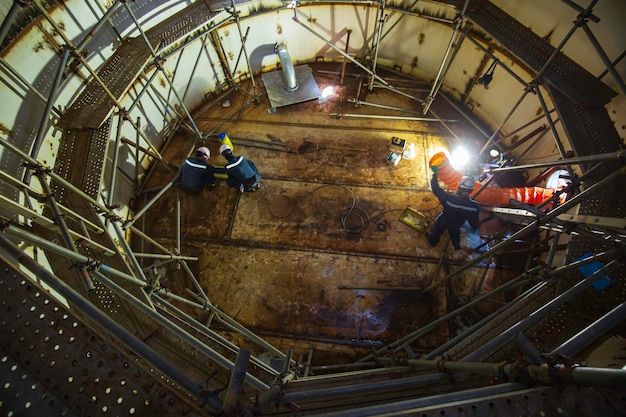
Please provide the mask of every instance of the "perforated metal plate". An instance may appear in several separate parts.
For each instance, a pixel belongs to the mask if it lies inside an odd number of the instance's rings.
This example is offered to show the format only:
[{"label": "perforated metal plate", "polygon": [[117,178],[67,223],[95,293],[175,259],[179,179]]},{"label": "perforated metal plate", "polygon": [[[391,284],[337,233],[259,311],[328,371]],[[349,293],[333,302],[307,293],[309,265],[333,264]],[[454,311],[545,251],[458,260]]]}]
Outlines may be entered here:
[{"label": "perforated metal plate", "polygon": [[207,411],[200,408],[197,401],[186,394],[161,375],[143,367],[140,358],[131,357],[101,337],[102,332],[93,329],[78,320],[72,311],[2,259],[0,263],[0,380],[0,415],[7,416],[182,416],[208,415]]}]

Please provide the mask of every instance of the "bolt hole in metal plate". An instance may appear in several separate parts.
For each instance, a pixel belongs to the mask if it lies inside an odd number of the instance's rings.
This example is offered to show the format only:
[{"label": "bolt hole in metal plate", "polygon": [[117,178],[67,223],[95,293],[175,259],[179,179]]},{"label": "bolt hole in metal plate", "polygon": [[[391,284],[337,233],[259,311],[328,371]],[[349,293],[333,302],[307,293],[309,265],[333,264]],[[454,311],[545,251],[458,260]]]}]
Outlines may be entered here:
[{"label": "bolt hole in metal plate", "polygon": [[141,360],[127,355],[100,337],[103,333],[101,329],[97,331],[82,323],[65,304],[22,273],[0,260],[0,416],[100,416],[104,415],[125,416],[169,416],[194,415],[197,401],[186,396],[161,375],[140,366]]}]

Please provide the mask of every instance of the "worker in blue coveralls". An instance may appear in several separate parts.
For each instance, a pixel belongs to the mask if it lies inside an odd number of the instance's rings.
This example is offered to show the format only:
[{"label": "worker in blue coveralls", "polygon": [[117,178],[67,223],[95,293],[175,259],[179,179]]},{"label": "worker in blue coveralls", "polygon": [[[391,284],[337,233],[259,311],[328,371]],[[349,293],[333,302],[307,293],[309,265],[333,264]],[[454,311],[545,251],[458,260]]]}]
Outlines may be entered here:
[{"label": "worker in blue coveralls", "polygon": [[473,191],[474,185],[474,181],[471,177],[465,176],[461,178],[456,195],[450,194],[440,188],[438,183],[437,174],[437,166],[431,167],[434,174],[431,181],[431,188],[433,192],[443,206],[443,210],[436,219],[431,229],[430,233],[426,233],[426,237],[432,246],[436,246],[439,242],[441,236],[445,230],[447,230],[452,244],[455,250],[460,250],[460,227],[467,221],[474,230],[477,230],[479,226],[479,204],[470,198],[469,194]]},{"label": "worker in blue coveralls", "polygon": [[180,171],[180,185],[185,189],[193,193],[198,193],[206,187],[210,190],[215,189],[218,184],[215,177],[215,173],[226,173],[225,168],[218,168],[208,163],[210,156],[210,152],[208,148],[204,147],[200,147],[195,151],[195,155],[186,159],[183,164]]},{"label": "worker in blue coveralls", "polygon": [[228,179],[226,180],[228,187],[236,188],[243,192],[251,192],[257,190],[260,185],[261,177],[254,162],[242,156],[235,156],[229,146],[225,144],[220,147],[220,152],[227,161],[225,168]]}]

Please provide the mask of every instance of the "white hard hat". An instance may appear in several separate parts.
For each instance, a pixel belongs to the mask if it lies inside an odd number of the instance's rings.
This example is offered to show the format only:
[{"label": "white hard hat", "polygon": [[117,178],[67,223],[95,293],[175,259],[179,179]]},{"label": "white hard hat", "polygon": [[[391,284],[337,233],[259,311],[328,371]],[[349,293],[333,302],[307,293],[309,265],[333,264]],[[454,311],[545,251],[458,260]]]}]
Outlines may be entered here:
[{"label": "white hard hat", "polygon": [[473,190],[475,185],[474,181],[471,177],[467,176],[463,176],[465,177],[462,177],[458,185],[459,189],[469,190]]},{"label": "white hard hat", "polygon": [[232,151],[231,147],[225,144],[223,144],[222,146],[221,144],[220,150],[220,154],[222,154],[227,150],[232,152]]},{"label": "white hard hat", "polygon": [[209,157],[210,159],[210,150],[206,147],[200,147],[196,150],[196,154],[201,154],[206,156],[208,160]]}]

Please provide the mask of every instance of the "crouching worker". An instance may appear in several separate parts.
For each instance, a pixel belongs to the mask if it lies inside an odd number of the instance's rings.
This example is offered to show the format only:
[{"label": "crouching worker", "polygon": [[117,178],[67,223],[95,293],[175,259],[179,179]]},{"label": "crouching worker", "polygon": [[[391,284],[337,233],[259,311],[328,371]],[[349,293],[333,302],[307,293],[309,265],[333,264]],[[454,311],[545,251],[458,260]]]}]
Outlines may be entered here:
[{"label": "crouching worker", "polygon": [[200,193],[205,186],[210,190],[215,189],[218,184],[215,177],[216,172],[224,174],[227,171],[223,168],[218,168],[208,163],[210,156],[210,152],[208,148],[204,147],[200,147],[195,151],[195,155],[186,159],[181,167],[179,179],[179,184],[185,189],[193,193]]},{"label": "crouching worker", "polygon": [[431,182],[431,188],[433,193],[439,200],[443,206],[443,210],[436,219],[430,231],[426,236],[431,245],[435,246],[439,243],[441,235],[447,230],[452,244],[455,250],[461,250],[460,239],[460,227],[467,221],[474,230],[478,229],[479,225],[479,204],[469,197],[474,187],[474,180],[466,176],[461,178],[456,195],[450,194],[440,188],[438,183],[437,174],[437,166],[430,167],[434,173]]},{"label": "crouching worker", "polygon": [[228,161],[224,168],[228,177],[226,181],[229,187],[236,188],[243,192],[252,192],[259,188],[261,179],[261,177],[254,162],[242,156],[235,156],[228,145],[222,145],[220,148],[220,152],[224,158]]}]

